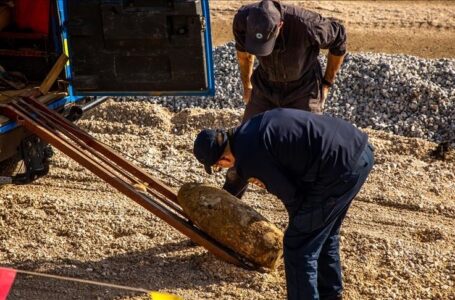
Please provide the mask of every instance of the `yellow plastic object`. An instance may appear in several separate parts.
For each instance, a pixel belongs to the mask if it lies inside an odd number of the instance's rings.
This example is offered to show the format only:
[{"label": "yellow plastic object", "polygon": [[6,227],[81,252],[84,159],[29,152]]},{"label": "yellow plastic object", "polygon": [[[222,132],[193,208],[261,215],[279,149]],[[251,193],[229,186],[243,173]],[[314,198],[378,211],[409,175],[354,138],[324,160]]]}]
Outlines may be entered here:
[{"label": "yellow plastic object", "polygon": [[181,297],[176,295],[164,293],[156,292],[150,292],[150,299],[153,300],[185,300]]},{"label": "yellow plastic object", "polygon": [[[68,42],[67,39],[64,39],[63,42],[63,51],[65,55],[69,58]],[[69,66],[70,62],[68,58],[68,61],[66,63],[67,66]]]}]

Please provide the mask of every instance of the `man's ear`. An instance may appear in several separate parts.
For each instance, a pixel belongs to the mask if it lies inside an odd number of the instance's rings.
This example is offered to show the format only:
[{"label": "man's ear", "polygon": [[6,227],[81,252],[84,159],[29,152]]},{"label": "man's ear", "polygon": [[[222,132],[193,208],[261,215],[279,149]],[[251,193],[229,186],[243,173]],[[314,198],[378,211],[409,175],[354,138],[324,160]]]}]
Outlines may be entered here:
[{"label": "man's ear", "polygon": [[234,162],[230,156],[228,155],[222,155],[218,161],[217,164],[223,167],[223,168],[227,168],[232,166]]},{"label": "man's ear", "polygon": [[229,157],[225,155],[222,155],[219,160],[219,161],[228,162],[230,161]]},{"label": "man's ear", "polygon": [[283,26],[284,22],[282,21],[280,21],[279,25],[278,23],[278,27],[280,30]]},{"label": "man's ear", "polygon": [[217,162],[217,165],[223,167],[221,168],[225,168],[227,163],[228,163],[225,156],[223,155],[222,155]]}]

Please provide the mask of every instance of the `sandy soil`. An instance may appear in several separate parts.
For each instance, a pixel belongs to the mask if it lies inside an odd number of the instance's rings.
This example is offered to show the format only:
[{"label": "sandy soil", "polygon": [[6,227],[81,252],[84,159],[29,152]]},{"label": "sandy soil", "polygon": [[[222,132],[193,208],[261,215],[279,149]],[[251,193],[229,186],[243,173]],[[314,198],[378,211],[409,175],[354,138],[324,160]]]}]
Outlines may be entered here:
[{"label": "sandy soil", "polygon": [[[302,6],[308,9],[316,11],[324,16],[337,18],[345,24],[348,32],[348,51],[357,52],[364,52],[369,51],[373,52],[400,53],[432,58],[445,57],[455,57],[455,1],[282,1],[286,3]],[[242,5],[252,1],[234,1],[217,0],[211,1],[213,41],[216,46],[232,40],[232,19],[237,9]]]},{"label": "sandy soil", "polygon": [[[222,262],[110,187],[58,151],[52,161],[50,175],[26,186],[7,186],[0,190],[0,262],[4,266],[176,293],[188,299],[284,299],[285,293],[283,265],[269,274],[246,271]],[[429,155],[436,145],[424,140],[396,136],[377,131],[367,131],[376,149],[376,165],[366,185],[353,203],[342,230],[342,252],[347,299],[455,299],[455,153],[450,152],[444,162]],[[146,169],[173,187],[178,187],[182,181],[204,181],[221,185],[223,176],[207,177],[191,154],[192,141],[198,129],[210,126],[233,126],[239,121],[241,110],[216,111],[196,109],[175,114],[152,104],[134,103],[122,104],[107,102],[77,123],[99,139],[152,167]],[[349,48],[353,51],[367,51],[405,53],[427,57],[455,57],[455,2],[321,1],[301,1],[297,3],[327,15],[342,19],[347,26],[350,36]],[[33,276],[19,275],[9,299],[147,299],[142,293],[127,293],[114,289],[93,287],[83,284],[41,279]],[[280,201],[258,188],[251,188],[244,200],[283,230],[288,218]],[[242,1],[211,1],[215,44],[220,44],[230,40],[230,19]]]},{"label": "sandy soil", "polygon": [[[285,294],[283,266],[273,273],[265,274],[243,270],[220,261],[200,247],[196,247],[187,239],[130,200],[116,192],[65,156],[58,153],[53,160],[50,175],[27,186],[8,186],[1,191],[0,206],[0,262],[18,268],[158,290],[172,291],[189,299],[282,299]],[[423,140],[399,137],[381,132],[369,131],[372,142],[376,148],[376,166],[365,187],[353,204],[342,231],[342,251],[344,263],[347,299],[453,299],[454,292],[455,242],[454,222],[455,214],[455,155],[451,151],[445,161],[435,160],[429,154],[437,145]],[[109,101],[77,124],[101,140],[153,167],[149,171],[174,187],[180,186],[180,181],[206,181],[221,186],[223,176],[209,177],[192,157],[191,149],[194,136],[199,129],[209,126],[234,126],[240,118],[241,110],[220,111],[196,109],[173,114],[155,105],[135,103],[121,104]],[[61,299],[62,295],[70,295],[76,299],[124,297],[134,297],[111,289],[95,289],[79,284],[75,285],[20,275],[10,299],[23,299],[30,296],[34,299]],[[279,200],[257,188],[252,188],[244,200],[283,230],[286,226],[287,216]]]}]

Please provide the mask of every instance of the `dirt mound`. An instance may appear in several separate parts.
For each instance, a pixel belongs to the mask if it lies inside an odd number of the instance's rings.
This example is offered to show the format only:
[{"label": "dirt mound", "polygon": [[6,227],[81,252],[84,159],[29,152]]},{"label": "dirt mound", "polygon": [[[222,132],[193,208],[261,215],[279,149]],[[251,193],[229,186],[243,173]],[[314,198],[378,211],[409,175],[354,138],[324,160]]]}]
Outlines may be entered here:
[{"label": "dirt mound", "polygon": [[438,150],[438,145],[435,143],[429,142],[423,139],[417,138],[410,138],[399,136],[381,131],[377,131],[366,129],[365,131],[370,134],[373,142],[377,142],[378,149],[385,154],[390,155],[409,155],[427,161],[437,160],[438,158],[448,162],[454,163],[455,159],[454,154],[455,152],[453,148],[448,148],[444,150],[444,158],[435,154]]},{"label": "dirt mound", "polygon": [[197,131],[206,128],[230,128],[236,126],[240,123],[243,112],[238,110],[230,109],[226,109],[217,111],[215,110],[193,109],[187,109],[178,113],[172,118],[172,122],[174,125],[174,129],[176,133],[182,134],[189,131]]},{"label": "dirt mound", "polygon": [[94,109],[85,115],[78,125],[94,132],[115,134],[124,133],[129,130],[133,134],[139,134],[144,129],[152,128],[167,131],[171,128],[171,115],[168,110],[160,106],[147,103],[140,103],[141,105],[137,103],[107,101],[101,110]]},{"label": "dirt mound", "polygon": [[375,167],[376,172],[370,178],[377,182],[376,189],[369,192],[367,197],[359,196],[365,200],[389,206],[439,214],[449,217],[455,217],[455,197],[453,186],[455,179],[455,161],[452,156],[452,149],[445,160],[436,159],[433,154],[438,145],[421,139],[402,137],[378,131],[367,130],[371,141],[376,148]]}]

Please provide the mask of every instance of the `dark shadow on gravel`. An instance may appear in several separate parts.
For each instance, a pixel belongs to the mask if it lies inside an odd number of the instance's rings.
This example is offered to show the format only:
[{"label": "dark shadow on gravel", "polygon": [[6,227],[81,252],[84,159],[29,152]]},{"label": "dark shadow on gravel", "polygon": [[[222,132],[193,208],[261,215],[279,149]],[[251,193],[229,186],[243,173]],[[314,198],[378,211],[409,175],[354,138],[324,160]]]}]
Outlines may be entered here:
[{"label": "dark shadow on gravel", "polygon": [[[66,259],[62,259],[58,261],[46,260],[18,262],[4,266],[13,268],[87,280],[92,280],[100,282],[158,291],[169,291],[191,289],[199,289],[204,290],[206,286],[232,282],[241,282],[252,276],[251,272],[220,261],[200,247],[196,246],[192,241],[187,240],[179,242],[160,245],[145,251],[131,252],[113,256],[97,261],[85,261]],[[141,295],[141,293],[127,292],[118,289],[94,286],[89,284],[42,278],[19,273],[8,300],[17,299],[115,299]]]}]

